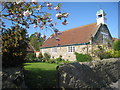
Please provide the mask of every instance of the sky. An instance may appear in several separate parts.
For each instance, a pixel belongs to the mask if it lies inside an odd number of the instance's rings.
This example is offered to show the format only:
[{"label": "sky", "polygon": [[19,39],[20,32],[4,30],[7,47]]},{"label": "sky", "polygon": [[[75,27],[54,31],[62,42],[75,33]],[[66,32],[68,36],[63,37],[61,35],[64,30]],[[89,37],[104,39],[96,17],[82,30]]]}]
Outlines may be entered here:
[{"label": "sky", "polygon": [[[62,25],[60,20],[57,20],[55,16],[56,12],[50,11],[50,12],[52,15],[52,17],[55,22],[57,22],[56,28],[61,31],[63,31],[77,27],[93,23],[97,22],[96,19],[96,12],[101,8],[105,11],[106,15],[107,21],[106,23],[109,29],[112,36],[113,37],[118,38],[118,2],[61,2],[62,6],[61,10],[63,11],[61,12],[68,12],[70,14],[68,18],[67,19],[69,23],[68,25]],[[33,28],[33,27],[32,25],[28,31],[29,35],[33,34],[35,32],[41,32],[43,34],[47,35],[48,38],[52,33],[50,30],[41,30],[38,28]],[[53,2],[53,4],[58,4],[54,2]]]},{"label": "sky", "polygon": [[[106,15],[107,21],[106,23],[109,29],[112,36],[113,37],[118,38],[118,2],[60,2],[62,5],[61,12],[67,12],[69,13],[69,17],[67,19],[69,23],[68,25],[62,25],[60,20],[56,19],[55,15],[56,15],[57,12],[54,10],[42,9],[42,10],[50,13],[52,14],[51,18],[52,16],[53,21],[57,22],[56,28],[60,31],[63,31],[74,28],[85,25],[97,22],[96,17],[96,12],[101,8],[105,11]],[[27,30],[29,35],[30,35],[36,32],[41,32],[39,33],[44,34],[48,37],[47,38],[53,33],[52,31],[48,29],[49,30],[43,29],[45,30],[40,30],[40,28],[39,27],[35,28],[33,26],[35,25],[31,25],[29,29],[30,30]],[[59,3],[57,2],[52,2],[53,5],[57,5]],[[41,3],[40,1],[39,3]],[[8,25],[10,25],[9,23]]]}]

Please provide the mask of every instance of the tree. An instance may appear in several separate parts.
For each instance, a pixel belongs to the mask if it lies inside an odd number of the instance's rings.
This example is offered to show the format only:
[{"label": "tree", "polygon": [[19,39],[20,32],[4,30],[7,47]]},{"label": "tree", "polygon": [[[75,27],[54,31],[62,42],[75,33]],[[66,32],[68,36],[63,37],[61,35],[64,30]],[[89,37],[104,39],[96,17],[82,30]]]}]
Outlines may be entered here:
[{"label": "tree", "polygon": [[44,40],[42,40],[44,39],[40,37],[40,33],[35,32],[34,34],[33,34],[29,37],[30,43],[36,51],[40,51],[40,47],[42,44]]},{"label": "tree", "polygon": [[115,51],[119,51],[120,49],[120,39],[119,39],[115,41],[114,40],[114,44],[113,47]]},{"label": "tree", "polygon": [[3,67],[11,67],[22,66],[22,65],[24,62],[24,60],[26,53],[25,53],[27,45],[27,41],[26,43],[27,39],[26,31],[25,29],[21,27],[16,25],[17,26],[14,26],[10,28],[4,30],[4,32],[2,32],[2,42],[3,40],[2,45],[2,53],[3,53],[2,57],[2,61]]},{"label": "tree", "polygon": [[[59,3],[55,6],[52,5],[52,3],[46,2],[41,3],[35,2],[35,0],[32,1],[34,2],[21,2],[21,0],[18,2],[4,2],[2,3],[3,7],[2,12],[1,10],[2,14],[1,16],[4,20],[5,19],[12,21],[13,24],[16,24],[21,25],[26,27],[24,28],[29,28],[29,27],[32,23],[34,26],[34,28],[38,27],[39,25],[40,29],[44,29],[46,27],[50,28],[54,30],[56,30],[55,25],[57,24],[51,20],[53,19],[50,17],[53,15],[47,12],[44,12],[48,10],[46,9],[50,10],[54,10],[55,9],[57,11],[56,18],[63,21],[62,23],[63,25],[67,25],[68,23],[66,19],[67,18],[69,14],[65,12],[63,14],[60,10],[61,6],[61,4]],[[5,13],[6,12],[8,13]]]},{"label": "tree", "polygon": [[[59,3],[55,6],[51,5],[53,4],[48,2],[39,3],[34,0],[31,1],[33,2],[23,2],[26,0],[19,0],[21,1],[13,2],[3,2],[1,3],[3,8],[2,9],[0,13],[3,13],[0,15],[2,19],[2,39],[3,41],[2,46],[3,62],[3,66],[7,67],[12,66],[20,66],[23,64],[25,55],[26,53],[26,49],[28,41],[27,36],[27,29],[29,29],[30,25],[34,25],[34,28],[39,27],[40,27],[40,29],[48,28],[52,29],[55,33],[57,35],[59,31],[59,30],[55,28],[56,23],[52,21],[51,14],[47,12],[43,12],[46,11],[45,8],[49,10],[52,10],[50,9],[57,11],[56,17],[58,18],[56,19],[62,20],[62,24],[65,25],[69,24],[68,23],[66,19],[68,17],[68,13],[64,12],[63,14],[60,10],[61,8],[61,4]],[[46,36],[45,35],[41,35],[41,36],[44,40]],[[9,22],[9,26],[5,26],[8,24]],[[51,8],[55,7],[54,8],[54,9]]]}]

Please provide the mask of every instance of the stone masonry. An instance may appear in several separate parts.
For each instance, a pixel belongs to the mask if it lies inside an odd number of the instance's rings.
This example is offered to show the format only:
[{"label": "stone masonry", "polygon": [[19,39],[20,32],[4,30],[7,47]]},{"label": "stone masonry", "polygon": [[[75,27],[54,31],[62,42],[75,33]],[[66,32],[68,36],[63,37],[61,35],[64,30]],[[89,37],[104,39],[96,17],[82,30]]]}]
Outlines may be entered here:
[{"label": "stone masonry", "polygon": [[[74,52],[68,52],[68,46],[63,46],[65,47],[61,46],[63,47],[56,47],[57,49],[57,52],[52,52],[52,49],[55,48],[55,47],[51,48],[49,48],[41,49],[42,54],[44,55],[44,53],[47,53],[51,55],[51,58],[54,58],[52,57],[57,58],[60,56],[63,56],[61,57],[65,60],[74,61],[76,60],[76,56],[75,56]],[[91,54],[92,50],[92,46],[90,45],[74,45],[76,46],[72,45],[75,47],[75,52],[86,54]]]},{"label": "stone masonry", "polygon": [[[99,89],[97,88],[102,88],[102,90],[115,90],[117,89],[112,89],[111,84],[117,82],[120,78],[120,72],[119,74],[118,70],[119,72],[118,67],[120,64],[120,58],[113,58],[109,59],[105,59],[97,61],[87,62],[82,63],[80,62],[72,63],[58,66],[57,68],[58,74],[58,79],[59,87],[64,89],[67,88],[73,88],[71,89],[78,88],[91,88],[95,90]],[[95,89],[96,88],[98,89]]]}]

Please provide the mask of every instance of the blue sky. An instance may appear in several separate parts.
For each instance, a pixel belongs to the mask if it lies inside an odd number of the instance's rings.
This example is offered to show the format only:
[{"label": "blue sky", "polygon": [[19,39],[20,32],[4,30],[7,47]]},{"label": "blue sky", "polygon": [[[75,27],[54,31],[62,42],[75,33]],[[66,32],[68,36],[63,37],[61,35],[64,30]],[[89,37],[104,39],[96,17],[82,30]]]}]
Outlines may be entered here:
[{"label": "blue sky", "polygon": [[[60,20],[56,19],[55,14],[56,14],[55,9],[53,13],[53,10],[49,10],[45,9],[42,10],[47,12],[48,10],[52,15],[52,17],[53,21],[57,22],[56,28],[60,30],[61,31],[67,30],[70,29],[84,25],[90,24],[96,22],[96,12],[101,8],[105,11],[107,15],[106,14],[107,21],[107,25],[109,29],[112,36],[118,38],[118,2],[61,2],[62,6],[62,12],[68,12],[70,14],[67,20],[68,20],[69,24],[67,25],[62,25]],[[48,38],[52,33],[51,30],[40,30],[39,26],[38,28],[33,28],[33,25],[29,28],[28,33],[29,35],[33,34],[35,32],[39,32],[43,34],[47,35]],[[51,3],[54,5],[55,5],[58,3],[56,2]],[[11,23],[7,24],[10,25],[10,24]]]},{"label": "blue sky", "polygon": [[[68,20],[69,24],[67,25],[61,25],[61,21],[56,19],[56,17],[54,16],[56,13],[57,12],[50,11],[50,14],[51,12],[53,16],[52,17],[57,23],[57,24],[56,28],[60,30],[61,31],[67,30],[73,28],[78,27],[84,25],[85,25],[96,22],[96,12],[101,8],[105,11],[107,15],[106,14],[107,21],[107,25],[109,29],[112,36],[117,38],[118,36],[118,2],[61,2],[62,4],[62,12],[66,12],[70,13],[70,14],[67,20]],[[50,30],[42,30],[42,31],[38,28],[33,28],[33,26],[31,26],[31,27],[28,31],[29,34],[31,34],[35,32],[41,32],[43,34],[47,35],[48,38],[52,33]],[[56,4],[55,2],[52,4]]]}]

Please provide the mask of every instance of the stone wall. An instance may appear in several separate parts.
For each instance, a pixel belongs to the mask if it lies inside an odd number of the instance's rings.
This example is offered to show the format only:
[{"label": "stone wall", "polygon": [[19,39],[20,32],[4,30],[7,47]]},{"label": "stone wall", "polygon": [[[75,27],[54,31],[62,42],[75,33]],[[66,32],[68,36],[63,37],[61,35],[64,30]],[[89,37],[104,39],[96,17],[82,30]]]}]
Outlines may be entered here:
[{"label": "stone wall", "polygon": [[[74,52],[68,52],[68,46],[63,46],[65,47],[61,46],[63,47],[56,47],[49,48],[41,49],[42,54],[44,55],[44,53],[47,53],[51,55],[51,59],[52,57],[57,58],[61,55],[63,59],[71,61],[75,61],[76,60],[76,56],[75,56]],[[75,52],[86,54],[89,53],[87,54],[91,54],[92,50],[92,46],[90,45],[73,45],[75,48]],[[52,52],[52,50],[53,48],[57,48],[57,52]]]},{"label": "stone wall", "polygon": [[60,88],[103,88],[103,90],[106,90],[106,88],[109,88],[109,90],[113,89],[110,86],[111,83],[118,81],[119,78],[120,80],[120,73],[118,73],[118,67],[120,64],[120,58],[110,58],[112,59],[107,59],[96,61],[80,63],[81,62],[72,63],[58,66],[57,68],[58,74],[58,83],[60,84],[58,84]]},{"label": "stone wall", "polygon": [[27,88],[25,84],[23,70],[20,68],[3,68],[2,71],[2,89],[18,89],[23,90],[21,89]]}]

